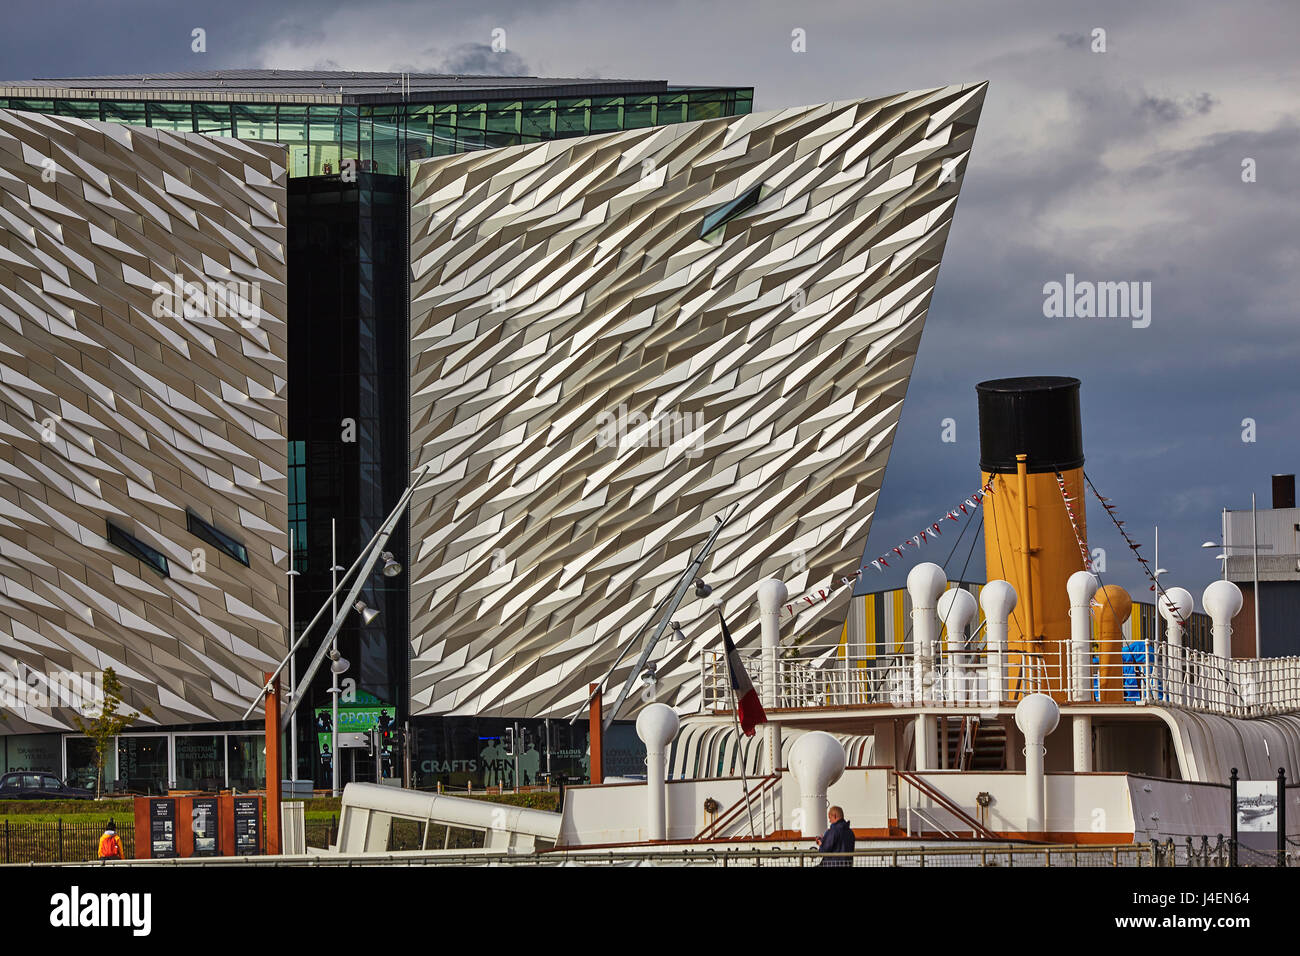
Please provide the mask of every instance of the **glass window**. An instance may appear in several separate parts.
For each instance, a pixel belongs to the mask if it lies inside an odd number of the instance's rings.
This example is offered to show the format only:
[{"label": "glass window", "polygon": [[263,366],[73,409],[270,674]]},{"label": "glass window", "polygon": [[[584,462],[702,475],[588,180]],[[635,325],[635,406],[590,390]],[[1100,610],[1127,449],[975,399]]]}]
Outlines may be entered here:
[{"label": "glass window", "polygon": [[308,127],[307,106],[281,106],[278,111],[277,140],[286,145],[288,152],[288,170],[291,177],[308,176]]},{"label": "glass window", "polygon": [[712,119],[721,117],[725,115],[725,100],[719,98],[710,90],[709,99],[697,100],[694,93],[688,103],[687,118],[692,121]]},{"label": "glass window", "polygon": [[6,776],[0,784],[0,789],[5,790],[19,790],[22,786],[22,776],[15,774]]},{"label": "glass window", "polygon": [[[405,162],[399,155],[400,136],[399,107],[378,107],[373,109],[368,156],[370,167],[362,166],[369,171],[389,175],[404,174],[406,170]],[[366,153],[364,142],[362,154]]]},{"label": "glass window", "polygon": [[194,132],[193,107],[189,104],[148,103],[147,108],[149,123],[151,127],[174,132]]},{"label": "glass window", "polygon": [[688,104],[688,98],[686,94],[666,94],[660,97],[657,112],[657,120],[660,125],[665,125],[684,121]]},{"label": "glass window", "polygon": [[266,140],[274,141],[277,137],[276,107],[261,105],[235,105],[232,110],[235,124],[235,137],[243,139]]},{"label": "glass window", "polygon": [[[56,734],[17,734],[5,736],[0,734],[0,752],[4,755],[0,767],[2,772],[28,771],[60,773],[62,768],[61,737]],[[0,721],[0,730],[5,725]]]},{"label": "glass window", "polygon": [[309,108],[308,117],[309,151],[309,175],[335,175],[341,173],[342,143],[342,132],[340,126],[340,107],[326,107],[314,106]]},{"label": "glass window", "polygon": [[559,101],[556,117],[556,136],[561,137],[584,135],[589,131],[590,99],[566,99]]},{"label": "glass window", "polygon": [[104,101],[103,106],[103,117],[105,122],[139,125],[143,126],[147,124],[146,104],[142,102],[112,101]]},{"label": "glass window", "polygon": [[761,184],[752,187],[730,201],[710,212],[705,216],[701,228],[700,237],[704,238],[747,210],[756,205],[759,200]]},{"label": "glass window", "polygon": [[169,577],[169,569],[166,557],[156,550],[115,525],[109,523],[107,537],[109,542],[147,565],[162,576]]},{"label": "glass window", "polygon": [[596,133],[614,131],[622,129],[623,103],[621,97],[608,100],[595,101],[591,109],[590,128],[591,133]]},{"label": "glass window", "polygon": [[231,788],[244,791],[259,789],[265,787],[265,743],[263,735],[253,734],[233,734],[227,737],[228,775],[228,784]]},{"label": "glass window", "polygon": [[133,735],[118,737],[118,789],[143,794],[164,794],[168,788],[168,741],[166,736]]},{"label": "glass window", "polygon": [[50,790],[62,790],[62,785],[57,777],[47,775],[41,778],[41,785],[43,789]]},{"label": "glass window", "polygon": [[57,115],[99,121],[101,116],[100,103],[96,101],[60,100],[55,102],[55,111]]},{"label": "glass window", "polygon": [[652,96],[640,98],[631,98],[625,103],[623,121],[623,129],[647,128],[656,125],[656,117],[657,97]]},{"label": "glass window", "polygon": [[[67,780],[70,785],[94,790],[96,786],[96,762],[94,742],[87,737],[70,737],[66,739],[66,752]],[[105,758],[102,785],[103,792],[112,792],[118,776],[116,769],[117,748],[111,741],[104,756]]]},{"label": "glass window", "polygon": [[191,736],[178,736],[176,738],[176,787],[181,789],[217,791],[225,787],[225,755],[223,738],[215,735]]},{"label": "glass window", "polygon": [[489,103],[485,112],[486,131],[493,133],[503,133],[514,134],[519,132],[521,103]]},{"label": "glass window", "polygon": [[555,134],[555,100],[548,101],[534,101],[524,104],[521,114],[521,134],[525,141],[552,140]]},{"label": "glass window", "polygon": [[213,105],[196,103],[193,107],[195,127],[196,131],[207,134],[230,136],[232,132],[232,114],[230,105]]},{"label": "glass window", "polygon": [[13,98],[9,102],[9,108],[16,110],[21,110],[47,113],[53,111],[54,107],[54,100],[48,100]]},{"label": "glass window", "polygon": [[248,554],[245,546],[237,540],[218,529],[187,509],[187,527],[190,533],[216,547],[245,566],[249,566]]},{"label": "glass window", "polygon": [[293,532],[294,562],[294,569],[303,574],[307,569],[307,524],[306,501],[306,461],[304,441],[289,441],[288,446],[288,506],[289,528]]}]

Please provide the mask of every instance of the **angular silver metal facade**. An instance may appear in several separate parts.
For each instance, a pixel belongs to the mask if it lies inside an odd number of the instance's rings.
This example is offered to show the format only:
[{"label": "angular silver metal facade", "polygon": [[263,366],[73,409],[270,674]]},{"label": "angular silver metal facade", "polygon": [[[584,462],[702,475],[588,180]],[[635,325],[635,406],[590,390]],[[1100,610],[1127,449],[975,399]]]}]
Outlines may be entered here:
[{"label": "angular silver metal facade", "polygon": [[[742,644],[756,633],[753,588],[764,576],[779,575],[796,591],[827,584],[858,566],[983,100],[984,83],[432,159],[416,164],[412,181],[411,459],[434,467],[413,500],[411,516],[412,714],[567,715],[630,644],[614,683],[625,679],[652,614],[724,509],[738,504],[705,573]],[[692,598],[677,613],[686,637],[657,651],[657,699],[686,705],[698,691],[696,650],[719,639],[711,601]],[[825,602],[798,619],[801,630],[824,628],[843,602]]]},{"label": "angular silver metal facade", "polygon": [[[0,109],[0,670],[38,676],[114,669],[125,685],[128,707],[148,706],[163,725],[238,718],[285,649],[286,408],[285,239],[286,178],[283,147]],[[68,707],[34,708],[7,709],[6,733],[71,728]],[[246,547],[249,567],[192,533],[188,511]],[[166,575],[108,540],[110,523],[166,559]],[[176,277],[199,292],[175,300]]]}]

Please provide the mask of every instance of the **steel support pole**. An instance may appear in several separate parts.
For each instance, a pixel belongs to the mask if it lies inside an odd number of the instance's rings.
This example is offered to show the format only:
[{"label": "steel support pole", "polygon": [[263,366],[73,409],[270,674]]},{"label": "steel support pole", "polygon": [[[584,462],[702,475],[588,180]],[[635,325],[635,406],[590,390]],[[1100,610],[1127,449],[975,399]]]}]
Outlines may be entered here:
[{"label": "steel support pole", "polygon": [[263,677],[270,690],[264,698],[266,766],[266,855],[278,855],[281,851],[281,739],[282,731],[280,715],[281,706],[280,682],[279,677],[267,671]]}]

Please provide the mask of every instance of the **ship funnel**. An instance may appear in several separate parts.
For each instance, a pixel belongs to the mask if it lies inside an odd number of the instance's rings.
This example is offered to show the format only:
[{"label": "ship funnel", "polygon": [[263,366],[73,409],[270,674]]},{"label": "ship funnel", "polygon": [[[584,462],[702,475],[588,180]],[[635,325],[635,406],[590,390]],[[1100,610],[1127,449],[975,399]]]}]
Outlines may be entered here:
[{"label": "ship funnel", "polygon": [[964,588],[956,587],[944,592],[938,599],[936,608],[940,622],[947,631],[949,645],[965,637],[965,630],[978,611],[978,603],[973,594]]},{"label": "ship funnel", "polygon": [[801,799],[801,814],[800,829],[803,836],[820,836],[825,830],[828,807],[827,790],[843,775],[847,762],[844,746],[834,736],[821,731],[811,731],[800,736],[792,746],[789,755],[790,767],[800,787]]},{"label": "ship funnel", "polygon": [[1099,581],[1095,575],[1087,571],[1076,571],[1067,580],[1066,588],[1069,602],[1071,653],[1070,681],[1071,699],[1077,701],[1087,700],[1090,695],[1090,666],[1092,631],[1091,605],[1099,587]]},{"label": "ship funnel", "polygon": [[[786,585],[778,579],[772,578],[759,582],[757,593],[760,614],[761,660],[759,693],[762,704],[769,714],[778,707],[778,656],[780,640],[780,612],[789,595]],[[770,775],[778,772],[782,750],[781,729],[780,722],[770,719],[764,725],[764,770]]]},{"label": "ship funnel", "polygon": [[757,595],[759,604],[762,659],[760,682],[760,698],[764,708],[775,708],[777,692],[776,672],[778,651],[780,640],[779,620],[781,609],[788,599],[788,589],[782,581],[773,578],[759,582]]},{"label": "ship funnel", "polygon": [[1231,658],[1232,619],[1239,613],[1243,605],[1243,596],[1241,590],[1235,583],[1225,580],[1219,580],[1211,583],[1203,592],[1202,604],[1212,620],[1213,652],[1218,657]]},{"label": "ship funnel", "polygon": [[1123,674],[1123,648],[1126,640],[1123,631],[1124,624],[1128,622],[1132,613],[1132,601],[1126,590],[1117,585],[1107,585],[1099,589],[1093,603],[1098,618],[1098,634],[1100,685],[1100,700],[1106,703],[1122,703],[1124,699]]},{"label": "ship funnel", "polygon": [[1059,705],[1050,697],[1040,693],[1034,693],[1021,700],[1015,711],[1015,720],[1026,741],[1025,752],[1027,813],[1026,832],[1041,834],[1046,833],[1044,760],[1045,752],[1045,737],[1057,728],[1060,715]]},{"label": "ship funnel", "polygon": [[1166,589],[1158,602],[1160,613],[1167,625],[1167,640],[1170,645],[1177,647],[1183,647],[1184,633],[1183,622],[1187,620],[1193,611],[1194,605],[1193,595],[1186,589],[1179,587]]},{"label": "ship funnel", "polygon": [[978,613],[978,603],[973,594],[964,588],[955,587],[942,593],[937,602],[937,611],[941,626],[946,629],[948,651],[956,666],[950,670],[950,680],[959,681],[959,686],[951,689],[948,700],[968,700],[968,689],[974,684],[971,679],[972,655],[965,652],[966,629]]},{"label": "ship funnel", "polygon": [[676,736],[679,726],[679,719],[673,708],[658,702],[647,705],[639,714],[636,721],[636,732],[646,746],[648,833],[648,840],[661,841],[666,839],[666,758],[668,745]]},{"label": "ship funnel", "polygon": [[1008,620],[1011,613],[1016,608],[1018,599],[1014,587],[1006,580],[994,580],[988,582],[981,591],[979,602],[985,615],[988,662],[988,684],[990,701],[995,703],[1004,700],[1006,684],[1006,659],[1008,635]]},{"label": "ship funnel", "polygon": [[[913,665],[914,702],[923,705],[933,702],[934,656],[939,634],[939,619],[937,613],[937,600],[947,586],[946,572],[938,565],[927,561],[912,568],[907,577],[907,587],[912,605]],[[917,715],[915,722],[915,765],[918,770],[934,769],[934,758],[938,751],[937,726],[933,715],[922,712]]]},{"label": "ship funnel", "polygon": [[[992,494],[985,500],[984,534],[988,577],[1009,580],[1019,596],[1020,611],[1011,622],[1008,636],[1010,651],[1040,656],[1049,674],[1065,673],[1060,651],[1070,634],[1066,582],[1071,574],[1085,567],[1078,541],[1086,541],[1082,436],[1078,378],[1065,377],[1027,377],[992,380],[977,384],[980,444],[980,466],[986,486],[991,480]],[[1057,474],[1072,505],[1066,508]]]}]

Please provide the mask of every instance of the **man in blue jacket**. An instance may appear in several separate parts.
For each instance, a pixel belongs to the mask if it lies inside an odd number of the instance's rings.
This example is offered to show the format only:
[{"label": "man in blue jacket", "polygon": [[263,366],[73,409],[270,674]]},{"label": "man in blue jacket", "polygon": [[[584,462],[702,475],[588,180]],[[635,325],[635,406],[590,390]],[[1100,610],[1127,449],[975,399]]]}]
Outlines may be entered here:
[{"label": "man in blue jacket", "polygon": [[[828,810],[829,827],[818,841],[818,853],[840,853],[853,852],[855,845],[855,838],[849,822],[844,819],[842,808],[838,806],[831,806]],[[832,857],[821,861],[819,865],[824,867],[843,866],[852,866],[852,859],[845,857]]]}]

